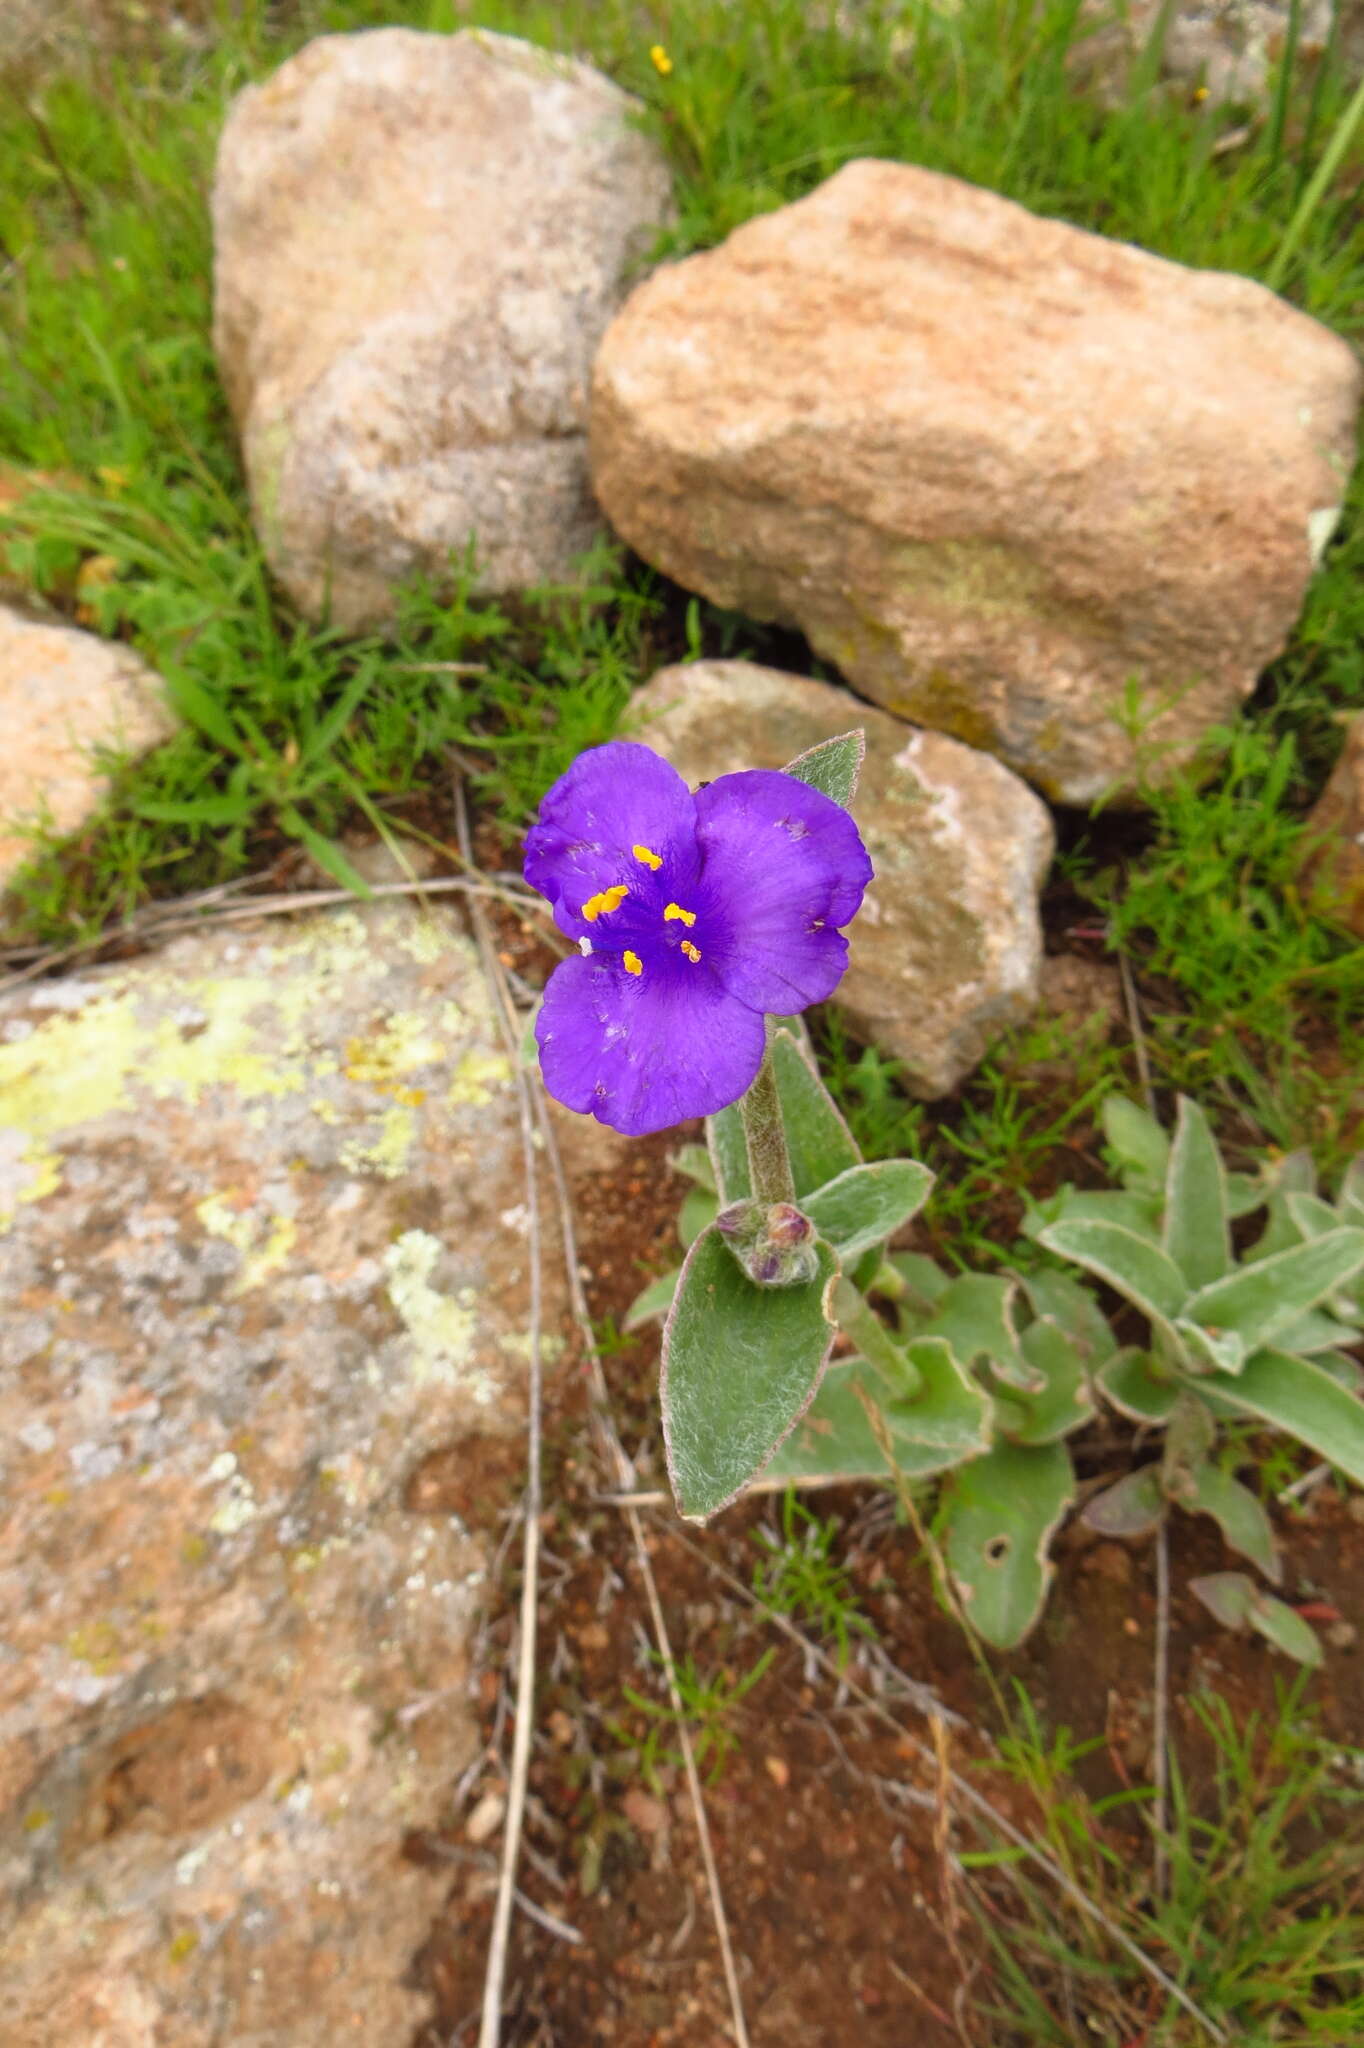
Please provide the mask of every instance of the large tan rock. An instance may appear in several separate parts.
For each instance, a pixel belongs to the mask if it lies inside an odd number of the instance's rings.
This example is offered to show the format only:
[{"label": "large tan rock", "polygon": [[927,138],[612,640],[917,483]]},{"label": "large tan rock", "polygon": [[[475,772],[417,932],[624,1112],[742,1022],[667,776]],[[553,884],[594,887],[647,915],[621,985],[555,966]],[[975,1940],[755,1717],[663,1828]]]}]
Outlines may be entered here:
[{"label": "large tan rock", "polygon": [[234,103],[221,139],[212,203],[215,240],[215,344],[241,440],[256,521],[275,572],[302,610],[358,629],[389,617],[395,587],[418,569],[448,585],[452,564],[476,541],[482,588],[503,593],[567,574],[601,529],[587,479],[585,432],[589,367],[601,334],[670,205],[668,174],[656,150],[629,122],[635,103],[589,66],[480,30],[445,37],[394,28],[318,39]]},{"label": "large tan rock", "polygon": [[941,1097],[973,1069],[998,1033],[1027,1017],[1036,1004],[1042,945],[1037,896],[1053,855],[1054,836],[1047,808],[1018,778],[996,761],[942,735],[908,727],[826,683],[737,661],[706,661],[664,669],[633,697],[631,711],[638,737],[664,754],[692,784],[748,767],[778,768],[820,741],[861,726],[868,746],[854,810],[876,874],[850,936],[850,965],[835,999],[857,1032],[904,1062],[906,1084],[921,1097]]},{"label": "large tan rock", "polygon": [[96,746],[136,755],[168,736],[175,729],[157,678],[130,649],[65,625],[33,620],[0,605],[0,838],[0,890],[32,850],[16,826],[19,821],[43,818],[60,834],[76,832],[103,799],[107,786],[93,759]]},{"label": "large tan rock", "polygon": [[969,184],[903,164],[852,163],[804,200],[744,225],[720,248],[659,271],[636,291],[608,331],[595,367],[591,437],[595,488],[615,528],[653,565],[724,606],[797,626],[861,690],[896,713],[995,753],[1056,799],[1082,804],[1135,775],[1128,710],[1146,722],[1142,754],[1155,774],[1186,758],[1209,726],[1233,714],[1292,626],[1352,464],[1360,369],[1347,344],[1245,278],[1187,270],[1028,212]]},{"label": "large tan rock", "polygon": [[1340,758],[1308,821],[1301,878],[1314,909],[1364,940],[1364,713],[1351,720]]},{"label": "large tan rock", "polygon": [[[0,2001],[4,2048],[339,2048],[407,2048],[428,2008],[406,1977],[449,1881],[402,1858],[405,1831],[439,1824],[479,1738],[467,1694],[469,1643],[486,1551],[450,1510],[453,1497],[519,1465],[527,1336],[526,1218],[514,1094],[472,949],[447,918],[376,907],[191,936],[131,967],[38,986],[0,1005]],[[562,1290],[549,1274],[548,1316],[562,1314]]]}]

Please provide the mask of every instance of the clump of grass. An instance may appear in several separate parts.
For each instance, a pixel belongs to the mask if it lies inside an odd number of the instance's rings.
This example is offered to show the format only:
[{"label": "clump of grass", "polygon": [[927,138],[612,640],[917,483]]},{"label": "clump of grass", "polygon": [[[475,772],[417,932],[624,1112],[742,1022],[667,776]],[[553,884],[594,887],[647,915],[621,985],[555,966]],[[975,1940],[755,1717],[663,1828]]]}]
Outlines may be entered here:
[{"label": "clump of grass", "polygon": [[[1113,1822],[1148,1796],[1138,1791],[1090,1802],[1074,1789],[1073,1769],[1088,1746],[1045,1733],[1021,1690],[1012,1729],[999,1743],[999,1766],[1030,1798],[1041,1838],[1064,1871],[1106,1917],[1164,1969],[1229,2040],[1245,2044],[1296,2043],[1348,2048],[1364,2036],[1364,1999],[1358,1968],[1364,1925],[1359,1903],[1361,1756],[1326,1743],[1304,1710],[1301,1679],[1279,1695],[1275,1715],[1238,1721],[1226,1701],[1213,1695],[1193,1700],[1202,1736],[1212,1755],[1211,1782],[1199,1797],[1177,1767],[1172,1772],[1167,1890],[1155,1896],[1144,1860]],[[1040,1890],[1012,1848],[963,1854],[971,1880],[969,1894],[993,1967],[979,2006],[1001,2048],[1065,2048],[1078,2039],[1148,2042],[1166,2048],[1207,2048],[1209,2032],[1139,1971],[1098,1920],[1058,1906],[1056,1896]],[[1008,1889],[981,1882],[981,1871],[1008,1866]]]},{"label": "clump of grass", "polygon": [[853,1636],[872,1636],[872,1625],[862,1609],[847,1570],[835,1552],[841,1525],[837,1516],[822,1518],[802,1505],[794,1489],[788,1489],[782,1499],[780,1533],[760,1527],[752,1535],[765,1556],[754,1568],[753,1591],[764,1607],[814,1628],[821,1635],[833,1641],[840,1669],[847,1664]]}]

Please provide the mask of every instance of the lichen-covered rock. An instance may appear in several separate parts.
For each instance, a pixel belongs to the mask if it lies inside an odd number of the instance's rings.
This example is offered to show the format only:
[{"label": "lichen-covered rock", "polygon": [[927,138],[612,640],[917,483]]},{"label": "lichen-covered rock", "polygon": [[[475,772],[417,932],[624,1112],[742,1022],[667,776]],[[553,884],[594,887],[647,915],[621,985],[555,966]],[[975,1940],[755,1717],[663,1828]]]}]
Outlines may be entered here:
[{"label": "lichen-covered rock", "polygon": [[1308,820],[1302,874],[1303,884],[1316,913],[1339,923],[1364,941],[1364,717],[1363,713],[1352,720],[1339,761]]},{"label": "lichen-covered rock", "polygon": [[169,736],[175,728],[156,677],[130,649],[69,626],[31,619],[0,605],[0,847],[0,890],[32,849],[15,827],[17,821],[43,818],[59,833],[74,833],[97,807],[107,787],[92,758],[97,745],[135,755]]},{"label": "lichen-covered rock", "polygon": [[[478,1739],[466,1693],[469,1629],[486,1563],[483,1546],[450,1511],[452,1475],[474,1494],[488,1458],[517,1462],[528,1318],[524,1198],[514,1094],[472,947],[446,918],[378,907],[189,936],[146,962],[31,988],[0,1005],[0,1976],[0,2037],[8,2048],[97,2043],[103,2048],[406,2048],[427,2007],[406,1980],[445,1884],[401,1855],[405,1831],[435,1824]],[[563,1306],[551,1273],[549,1316]]]},{"label": "lichen-covered rock", "polygon": [[866,733],[867,753],[853,810],[876,873],[850,934],[850,965],[835,999],[857,1032],[904,1062],[906,1084],[924,1098],[944,1095],[977,1064],[995,1035],[1026,1017],[1036,1004],[1042,947],[1037,897],[1055,845],[1046,806],[1008,768],[950,738],[907,726],[826,683],[737,661],[704,661],[664,669],[633,697],[631,713],[639,737],[667,757],[691,784],[748,767],[778,768],[817,743],[858,726]]},{"label": "lichen-covered rock", "polygon": [[589,367],[602,332],[671,203],[662,157],[629,121],[635,102],[589,66],[483,30],[444,36],[393,28],[318,39],[234,103],[221,140],[213,194],[216,350],[241,437],[255,518],[275,573],[303,611],[358,629],[387,619],[396,586],[418,569],[445,584],[474,541],[481,588],[502,593],[565,576],[602,530],[588,484],[585,437]]},{"label": "lichen-covered rock", "polygon": [[1028,211],[961,181],[901,163],[850,164],[805,199],[743,225],[721,247],[662,269],[637,289],[609,329],[595,364],[591,429],[594,486],[612,524],[655,567],[728,608],[798,626],[857,688],[894,712],[996,754],[1056,799],[1080,804],[1135,780],[1134,718],[1150,773],[1167,774],[1238,707],[1290,631],[1352,466],[1361,367],[1343,340],[1243,277],[1189,270]]}]

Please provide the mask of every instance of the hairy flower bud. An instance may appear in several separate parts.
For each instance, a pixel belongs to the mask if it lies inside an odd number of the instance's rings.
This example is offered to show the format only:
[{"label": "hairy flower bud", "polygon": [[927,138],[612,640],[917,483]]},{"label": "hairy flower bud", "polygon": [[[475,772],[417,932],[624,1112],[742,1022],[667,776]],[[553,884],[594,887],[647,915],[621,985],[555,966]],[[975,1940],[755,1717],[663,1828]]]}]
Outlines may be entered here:
[{"label": "hairy flower bud", "polygon": [[749,1199],[730,1205],[716,1218],[716,1226],[748,1278],[761,1287],[789,1286],[811,1279],[818,1268],[815,1225],[798,1208],[788,1203],[767,1204]]}]

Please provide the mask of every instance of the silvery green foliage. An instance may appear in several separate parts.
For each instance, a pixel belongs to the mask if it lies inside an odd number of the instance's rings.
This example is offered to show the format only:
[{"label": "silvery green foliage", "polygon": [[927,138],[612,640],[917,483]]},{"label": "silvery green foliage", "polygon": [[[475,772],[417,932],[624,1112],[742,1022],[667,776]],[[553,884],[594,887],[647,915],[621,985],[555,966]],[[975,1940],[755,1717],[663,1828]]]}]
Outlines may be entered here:
[{"label": "silvery green foliage", "polygon": [[[685,1263],[647,1288],[626,1317],[627,1330],[664,1316],[663,1418],[673,1489],[682,1514],[704,1521],[754,1483],[817,1486],[848,1480],[937,1482],[936,1531],[964,1613],[981,1638],[1004,1649],[1020,1643],[1041,1612],[1053,1574],[1049,1544],[1077,1494],[1067,1439],[1089,1421],[1100,1399],[1143,1425],[1159,1453],[1088,1500],[1083,1517],[1092,1528],[1129,1540],[1151,1533],[1177,1507],[1214,1518],[1226,1543],[1276,1584],[1282,1573],[1270,1523],[1257,1497],[1216,1460],[1219,1425],[1242,1419],[1285,1432],[1364,1485],[1364,1376],[1348,1353],[1364,1326],[1364,1157],[1349,1168],[1333,1204],[1319,1192],[1309,1158],[1295,1153],[1255,1177],[1228,1174],[1201,1109],[1181,1097],[1173,1135],[1130,1101],[1110,1098],[1103,1123],[1120,1186],[1098,1194],[1068,1189],[1027,1216],[1024,1232],[1059,1263],[1028,1274],[947,1274],[926,1256],[887,1249],[929,1194],[932,1175],[915,1161],[866,1162],[819,1075],[800,1020],[776,1020],[768,1051],[794,1187],[794,1205],[755,1199],[741,1105],[708,1118],[705,1146],[685,1146],[673,1163],[695,1183],[679,1219]],[[1249,1626],[1301,1662],[1320,1654],[1307,1623],[1241,1573],[1200,1580],[1193,1590],[1234,1626]],[[789,770],[847,804],[858,768],[851,735],[806,755]],[[1096,1281],[1129,1304],[1121,1347],[1091,1287]],[[1262,1210],[1265,1220],[1247,1252],[1236,1256],[1231,1224]],[[801,1257],[778,1260],[763,1233],[792,1234],[800,1218]]]},{"label": "silvery green foliage", "polygon": [[[959,1599],[984,1640],[1005,1648],[1019,1643],[1040,1614],[1052,1575],[1049,1542],[1076,1495],[1067,1438],[1091,1419],[1098,1399],[1161,1433],[1158,1454],[1088,1500],[1083,1519],[1097,1531],[1129,1540],[1149,1534],[1176,1508],[1211,1516],[1229,1546],[1276,1584],[1282,1571],[1269,1519],[1255,1494],[1216,1461],[1219,1424],[1245,1417],[1294,1437],[1364,1485],[1364,1417],[1359,1368],[1347,1353],[1364,1328],[1364,1159],[1351,1165],[1333,1204],[1318,1192],[1309,1161],[1293,1154],[1254,1178],[1227,1174],[1202,1111],[1181,1098],[1173,1139],[1137,1106],[1118,1098],[1106,1105],[1105,1130],[1122,1186],[1101,1194],[1067,1190],[1028,1217],[1025,1232],[1057,1257],[1125,1298],[1145,1324],[1145,1343],[1120,1347],[1090,1287],[1072,1272],[948,1276],[929,1258],[884,1248],[928,1193],[929,1175],[911,1162],[863,1163],[796,1027],[778,1032],[773,1054],[797,1172],[797,1199],[836,1261],[806,1293],[806,1360],[773,1390],[748,1353],[790,1344],[760,1312],[751,1319],[742,1356],[734,1345],[689,1422],[691,1443],[713,1442],[707,1456],[678,1465],[677,1419],[672,1424],[674,1482],[682,1512],[703,1519],[757,1479],[807,1486],[887,1478],[889,1460],[908,1481],[940,1481],[938,1530]],[[685,1238],[749,1190],[738,1110],[710,1119],[707,1148],[686,1147],[675,1162],[698,1183],[684,1208]],[[1234,1573],[1237,1617],[1290,1655],[1311,1661],[1316,1639],[1294,1611]],[[667,1311],[677,1274],[649,1287],[630,1311],[631,1328]],[[1247,1252],[1235,1258],[1230,1222],[1262,1210],[1265,1220]],[[725,1345],[718,1325],[709,1326],[703,1343]],[[847,1348],[826,1362],[836,1332]]]}]

